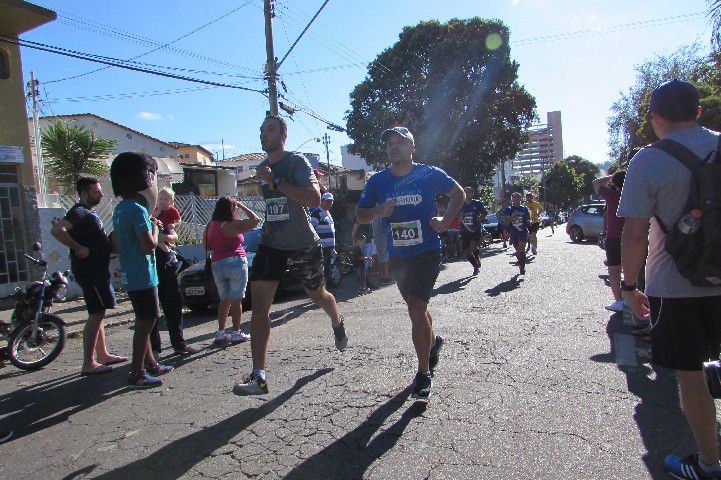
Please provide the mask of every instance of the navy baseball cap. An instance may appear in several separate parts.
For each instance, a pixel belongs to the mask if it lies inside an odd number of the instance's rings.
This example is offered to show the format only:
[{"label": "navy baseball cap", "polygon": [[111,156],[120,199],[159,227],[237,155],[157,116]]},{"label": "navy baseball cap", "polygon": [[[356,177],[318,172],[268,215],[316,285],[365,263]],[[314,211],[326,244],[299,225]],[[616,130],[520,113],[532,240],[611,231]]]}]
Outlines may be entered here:
[{"label": "navy baseball cap", "polygon": [[409,129],[405,127],[397,126],[384,131],[381,138],[383,143],[387,142],[387,141],[391,134],[395,133],[411,141],[412,144],[415,144],[413,136]]},{"label": "navy baseball cap", "polygon": [[677,79],[675,79],[661,85],[652,92],[647,113],[653,112],[668,120],[675,121],[680,121],[695,120],[699,105],[700,96],[698,91],[695,86],[688,82]]}]

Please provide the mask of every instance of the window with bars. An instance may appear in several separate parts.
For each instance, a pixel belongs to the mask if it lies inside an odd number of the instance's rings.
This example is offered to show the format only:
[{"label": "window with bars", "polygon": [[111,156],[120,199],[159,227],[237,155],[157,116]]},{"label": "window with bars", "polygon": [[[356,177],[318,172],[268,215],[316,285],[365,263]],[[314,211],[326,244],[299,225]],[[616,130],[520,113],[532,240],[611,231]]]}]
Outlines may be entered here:
[{"label": "window with bars", "polygon": [[29,277],[28,266],[23,256],[25,243],[21,201],[21,194],[16,167],[12,166],[0,166],[0,284],[4,284],[27,281]]}]

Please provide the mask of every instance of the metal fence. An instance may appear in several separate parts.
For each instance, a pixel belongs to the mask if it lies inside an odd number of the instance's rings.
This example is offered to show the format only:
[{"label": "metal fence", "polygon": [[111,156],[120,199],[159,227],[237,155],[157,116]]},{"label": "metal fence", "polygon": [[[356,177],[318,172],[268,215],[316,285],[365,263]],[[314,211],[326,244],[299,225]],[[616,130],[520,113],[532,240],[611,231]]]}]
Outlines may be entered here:
[{"label": "metal fence", "polygon": [[[199,196],[190,194],[191,195],[175,195],[175,207],[181,214],[181,223],[176,230],[179,237],[178,244],[191,244],[200,243],[204,229],[211,217],[218,197]],[[113,210],[122,199],[115,197],[104,197],[100,204],[96,206],[95,210],[103,223],[108,234],[113,230],[112,219]],[[241,202],[263,219],[265,210],[265,200],[261,197],[235,197]],[[77,197],[72,195],[62,195],[58,197],[58,205],[67,210],[77,202]]]}]

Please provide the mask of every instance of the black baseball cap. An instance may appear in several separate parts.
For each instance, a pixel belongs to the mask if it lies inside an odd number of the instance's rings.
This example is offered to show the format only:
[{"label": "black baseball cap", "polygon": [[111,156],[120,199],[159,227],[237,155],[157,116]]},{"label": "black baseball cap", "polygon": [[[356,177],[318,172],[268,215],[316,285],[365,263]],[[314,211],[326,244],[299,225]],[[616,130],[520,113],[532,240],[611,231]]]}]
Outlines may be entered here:
[{"label": "black baseball cap", "polygon": [[647,113],[656,113],[668,120],[677,122],[695,120],[697,115],[700,97],[699,93],[695,86],[688,82],[677,79],[675,79],[661,85],[652,92]]}]

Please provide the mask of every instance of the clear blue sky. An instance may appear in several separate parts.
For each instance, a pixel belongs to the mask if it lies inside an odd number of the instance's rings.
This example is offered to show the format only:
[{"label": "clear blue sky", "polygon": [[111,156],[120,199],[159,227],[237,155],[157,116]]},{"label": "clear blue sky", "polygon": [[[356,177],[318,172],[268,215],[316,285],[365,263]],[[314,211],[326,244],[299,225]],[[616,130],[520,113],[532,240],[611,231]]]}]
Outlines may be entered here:
[{"label": "clear blue sky", "polygon": [[[332,0],[280,70],[291,98],[330,120],[345,126],[344,115],[349,106],[349,93],[365,76],[364,64],[395,42],[402,28],[422,20],[479,17],[502,19],[511,29],[512,57],[520,63],[519,80],[536,99],[541,120],[549,110],[562,110],[565,155],[577,154],[600,163],[608,158],[606,119],[610,105],[633,81],[635,64],[694,42],[707,46],[710,33],[706,18],[698,15],[638,28],[614,28],[632,23],[706,11],[705,0],[586,0],[456,0],[452,2],[432,0]],[[28,33],[22,38],[100,55],[128,58],[147,52],[153,47],[123,40],[130,34],[166,43],[246,3],[242,9],[172,45],[197,56],[184,56],[163,49],[137,60],[165,66],[224,73],[223,77],[197,72],[186,75],[264,89],[264,81],[228,75],[258,76],[265,59],[262,0],[186,1],[36,0],[38,4],[57,11],[60,20]],[[23,60],[26,79],[32,69],[43,84],[40,95],[48,100],[43,109],[49,114],[94,113],[162,139],[202,144],[215,153],[224,139],[227,156],[259,151],[258,126],[267,108],[267,99],[256,93],[217,88],[155,96],[117,98],[117,94],[198,88],[195,84],[113,68],[72,80],[49,82],[95,69],[95,64],[23,48]],[[278,0],[274,28],[277,57],[281,57],[323,1],[319,0]],[[310,138],[322,136],[326,126],[299,112],[290,124],[288,149],[294,149]],[[331,132],[331,160],[340,163],[340,145],[350,142],[343,133]],[[545,36],[579,31],[588,33],[565,39],[520,41]],[[114,99],[70,101],[66,99],[114,94]],[[320,144],[309,141],[302,151],[324,153]],[[301,74],[296,73],[330,67],[340,68]]]}]

